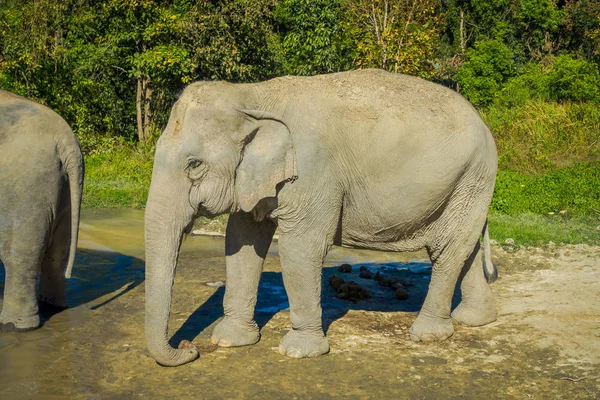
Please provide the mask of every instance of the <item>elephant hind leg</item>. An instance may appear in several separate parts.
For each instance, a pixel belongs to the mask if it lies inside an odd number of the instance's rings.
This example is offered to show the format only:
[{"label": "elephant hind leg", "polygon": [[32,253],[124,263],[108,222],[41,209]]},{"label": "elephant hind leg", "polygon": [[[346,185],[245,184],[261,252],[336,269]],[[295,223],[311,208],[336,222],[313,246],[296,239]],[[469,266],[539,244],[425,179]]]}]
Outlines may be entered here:
[{"label": "elephant hind leg", "polygon": [[6,276],[3,307],[0,316],[0,331],[25,331],[36,329],[40,324],[36,294],[37,279],[40,268],[41,259],[45,248],[43,242],[27,240],[28,241],[20,241],[18,247],[10,249],[10,253],[4,261]]},{"label": "elephant hind leg", "polygon": [[[427,247],[433,266],[430,286],[422,308],[410,331],[411,339],[415,341],[424,341],[443,340],[451,336],[454,330],[450,314],[452,297],[461,272],[467,263],[471,267],[464,281],[467,297],[475,295],[475,286],[480,292],[480,296],[486,296],[478,281],[480,272],[483,278],[483,271],[479,249],[480,236],[487,215],[493,187],[486,185],[471,177],[465,177],[464,181],[458,186],[447,205],[445,210],[433,226]],[[469,260],[470,256],[478,258],[479,262],[475,263]],[[468,300],[465,304],[472,304],[474,300]],[[481,271],[474,271],[477,267]],[[484,301],[490,302],[487,297]]]},{"label": "elephant hind leg", "polygon": [[68,261],[71,239],[71,217],[70,202],[68,190],[63,190],[59,212],[54,223],[54,227],[47,250],[42,261],[41,268],[38,297],[41,302],[59,308],[67,308],[65,269]]},{"label": "elephant hind leg", "polygon": [[452,318],[456,321],[461,324],[472,326],[481,326],[495,321],[497,317],[497,312],[492,291],[486,280],[482,263],[481,244],[478,242],[475,247],[474,251],[466,262],[463,271],[463,276],[461,282],[461,288],[462,298],[461,302],[458,306],[452,313]]}]

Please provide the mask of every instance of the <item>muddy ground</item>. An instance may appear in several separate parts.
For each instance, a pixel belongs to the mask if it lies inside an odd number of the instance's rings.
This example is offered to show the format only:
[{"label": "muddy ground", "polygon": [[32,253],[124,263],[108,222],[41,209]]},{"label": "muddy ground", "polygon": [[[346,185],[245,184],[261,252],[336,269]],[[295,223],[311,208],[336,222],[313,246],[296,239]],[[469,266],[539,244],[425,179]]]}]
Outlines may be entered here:
[{"label": "muddy ground", "polygon": [[[170,326],[174,344],[189,338],[202,350],[200,360],[178,368],[159,367],[148,355],[144,341],[143,215],[139,212],[86,212],[74,276],[69,282],[69,309],[58,313],[45,312],[43,328],[24,334],[0,333],[0,399],[39,398],[130,399],[134,398],[263,399],[279,398],[420,399],[495,399],[591,399],[600,397],[600,248],[575,246],[507,252],[495,246],[492,256],[501,276],[493,286],[499,311],[499,320],[483,328],[455,327],[455,336],[441,343],[423,344],[410,342],[408,331],[428,288],[428,263],[424,253],[398,254],[335,248],[325,261],[323,294],[324,320],[332,352],[316,359],[292,360],[277,354],[278,342],[289,328],[289,313],[282,283],[276,243],[272,246],[260,287],[257,319],[262,328],[262,339],[256,346],[222,349],[209,344],[211,330],[222,315],[223,289],[206,284],[226,280],[222,237],[190,236],[185,241],[176,279]],[[371,299],[355,303],[337,299],[326,281],[343,261],[353,265],[353,273],[342,275],[359,283],[372,292]],[[395,300],[393,291],[357,276],[361,265],[382,268],[385,274],[403,278],[408,282],[409,300]]]}]

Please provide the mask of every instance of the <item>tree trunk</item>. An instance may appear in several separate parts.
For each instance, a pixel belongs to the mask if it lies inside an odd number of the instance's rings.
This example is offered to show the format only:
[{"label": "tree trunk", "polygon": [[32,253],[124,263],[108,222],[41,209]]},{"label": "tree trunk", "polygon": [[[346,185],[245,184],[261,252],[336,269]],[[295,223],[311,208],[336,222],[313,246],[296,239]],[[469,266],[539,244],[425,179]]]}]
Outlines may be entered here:
[{"label": "tree trunk", "polygon": [[[460,39],[461,57],[465,56],[466,49],[466,45],[464,23],[464,12],[462,9],[460,12]],[[461,88],[460,83],[456,83],[456,89],[459,94],[461,93]]]},{"label": "tree trunk", "polygon": [[138,138],[140,143],[143,143],[145,141],[143,127],[142,104],[142,96],[143,88],[142,77],[141,73],[138,73],[137,80],[136,106],[137,116],[137,124]]},{"label": "tree trunk", "polygon": [[152,118],[151,105],[153,91],[152,91],[150,78],[146,76],[143,82],[144,96],[144,120],[143,125],[144,141],[148,141],[151,136],[151,122]]}]

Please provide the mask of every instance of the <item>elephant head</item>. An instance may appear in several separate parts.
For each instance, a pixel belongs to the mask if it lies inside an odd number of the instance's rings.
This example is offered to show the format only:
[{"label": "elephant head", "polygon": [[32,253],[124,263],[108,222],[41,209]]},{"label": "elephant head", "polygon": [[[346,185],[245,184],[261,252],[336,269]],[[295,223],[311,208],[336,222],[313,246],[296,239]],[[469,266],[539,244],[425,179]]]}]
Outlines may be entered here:
[{"label": "elephant head", "polygon": [[146,287],[146,312],[145,333],[149,351],[158,363],[167,366],[181,365],[198,357],[196,349],[174,349],[168,344],[167,331],[175,270],[183,235],[191,229],[194,219],[199,216],[213,216],[230,212],[253,212],[256,219],[265,218],[257,205],[264,199],[275,199],[279,183],[295,179],[296,171],[294,148],[290,131],[280,118],[267,112],[253,109],[248,95],[236,90],[236,85],[213,82],[192,84],[173,107],[168,124],[157,143],[152,178],[145,215]]}]

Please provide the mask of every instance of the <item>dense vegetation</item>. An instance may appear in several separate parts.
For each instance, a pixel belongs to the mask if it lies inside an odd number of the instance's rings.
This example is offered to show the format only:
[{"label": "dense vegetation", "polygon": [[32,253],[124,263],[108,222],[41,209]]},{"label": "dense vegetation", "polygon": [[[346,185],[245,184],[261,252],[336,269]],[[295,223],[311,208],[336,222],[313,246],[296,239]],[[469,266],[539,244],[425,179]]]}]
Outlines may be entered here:
[{"label": "dense vegetation", "polygon": [[[307,75],[371,67],[416,75],[458,90],[478,108],[497,139],[501,167],[492,208],[498,222],[528,213],[558,222],[583,218],[590,227],[600,223],[600,1],[596,0],[174,0],[0,0],[0,87],[34,99],[55,109],[72,125],[84,148],[87,169],[85,205],[143,207],[150,177],[154,141],[164,126],[170,106],[182,88],[192,80],[221,79],[238,82],[257,81],[284,74]],[[592,241],[599,241],[600,232],[591,228]]]}]

